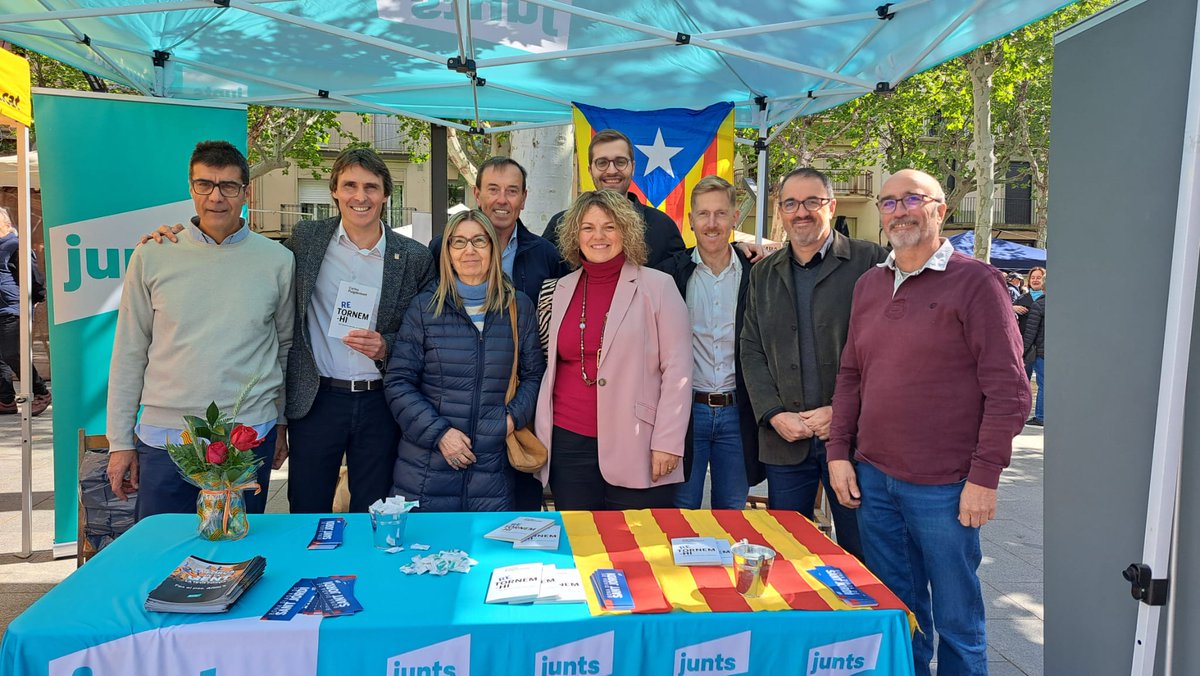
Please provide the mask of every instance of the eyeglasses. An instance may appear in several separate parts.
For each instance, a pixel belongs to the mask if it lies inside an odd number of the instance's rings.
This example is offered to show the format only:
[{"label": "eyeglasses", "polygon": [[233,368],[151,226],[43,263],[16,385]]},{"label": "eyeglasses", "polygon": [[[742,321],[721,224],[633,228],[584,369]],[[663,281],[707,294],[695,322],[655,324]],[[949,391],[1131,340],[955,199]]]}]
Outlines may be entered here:
[{"label": "eyeglasses", "polygon": [[628,168],[632,161],[626,157],[618,157],[614,159],[604,158],[595,158],[592,163],[593,167],[600,171],[606,171],[610,165],[615,166],[615,168],[622,171]]},{"label": "eyeglasses", "polygon": [[459,250],[465,249],[469,244],[476,249],[485,249],[489,248],[491,244],[489,239],[481,234],[469,239],[459,236],[454,236],[448,239],[449,246],[454,249]]},{"label": "eyeglasses", "polygon": [[928,195],[918,194],[907,194],[901,198],[883,198],[878,201],[878,207],[881,212],[886,214],[890,214],[896,211],[897,207],[902,203],[905,210],[910,210],[918,208],[929,202],[943,203],[943,199],[936,198]]},{"label": "eyeglasses", "polygon": [[780,206],[783,212],[789,214],[795,213],[802,204],[807,211],[812,212],[817,210],[832,201],[832,198],[822,197],[811,197],[803,200],[789,199],[783,201]]},{"label": "eyeglasses", "polygon": [[246,185],[231,181],[224,181],[217,183],[202,179],[195,179],[190,182],[193,192],[198,195],[208,195],[212,193],[215,188],[219,188],[220,195],[230,198],[239,196]]}]

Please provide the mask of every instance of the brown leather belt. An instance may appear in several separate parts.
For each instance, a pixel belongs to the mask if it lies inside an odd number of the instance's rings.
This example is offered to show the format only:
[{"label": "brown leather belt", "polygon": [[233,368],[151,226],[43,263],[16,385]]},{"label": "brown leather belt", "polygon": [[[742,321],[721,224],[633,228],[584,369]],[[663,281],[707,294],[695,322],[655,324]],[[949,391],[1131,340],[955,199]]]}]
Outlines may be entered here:
[{"label": "brown leather belt", "polygon": [[722,407],[731,405],[735,403],[735,397],[733,392],[713,392],[711,393],[697,392],[694,395],[694,402],[705,404],[711,407]]},{"label": "brown leather belt", "polygon": [[352,392],[359,392],[374,391],[383,389],[383,379],[369,380],[357,380],[355,381],[324,377],[319,377],[320,385],[325,385],[333,389]]}]

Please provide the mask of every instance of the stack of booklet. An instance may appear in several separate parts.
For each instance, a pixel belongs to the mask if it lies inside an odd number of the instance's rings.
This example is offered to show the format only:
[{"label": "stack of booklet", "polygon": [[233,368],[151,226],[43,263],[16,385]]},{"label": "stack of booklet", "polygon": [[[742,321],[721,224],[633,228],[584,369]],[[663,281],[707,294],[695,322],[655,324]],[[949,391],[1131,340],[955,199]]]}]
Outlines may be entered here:
[{"label": "stack of booklet", "polygon": [[213,613],[225,612],[239,599],[242,594],[260,578],[265,568],[266,560],[261,556],[235,563],[218,563],[190,556],[149,594],[144,606],[148,612]]},{"label": "stack of booklet", "polygon": [[553,519],[534,517],[518,517],[484,535],[485,538],[513,543],[514,549],[558,550],[560,541],[561,526]]},{"label": "stack of booklet", "polygon": [[728,540],[710,537],[672,538],[671,545],[675,564],[679,566],[733,566],[733,559],[731,549],[731,544]]},{"label": "stack of booklet", "polygon": [[534,603],[584,603],[586,599],[578,569],[560,569],[553,565],[537,563],[529,563],[502,567],[495,569],[492,574],[485,601],[489,603],[523,604]]},{"label": "stack of booklet", "polygon": [[326,617],[332,617],[352,615],[363,610],[362,604],[356,599],[354,591],[356,576],[350,575],[338,575],[313,578],[303,578],[298,581],[262,616],[262,620],[290,621],[298,614],[319,615]]},{"label": "stack of booklet", "polygon": [[598,602],[607,610],[634,610],[635,605],[624,571],[617,569],[597,569],[590,577]]}]

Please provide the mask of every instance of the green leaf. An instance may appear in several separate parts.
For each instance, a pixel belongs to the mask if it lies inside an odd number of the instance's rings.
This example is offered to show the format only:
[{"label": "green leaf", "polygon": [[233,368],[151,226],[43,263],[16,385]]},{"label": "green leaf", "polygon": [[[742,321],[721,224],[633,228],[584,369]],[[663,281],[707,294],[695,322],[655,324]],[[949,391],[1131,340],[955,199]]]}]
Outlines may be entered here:
[{"label": "green leaf", "polygon": [[200,433],[201,429],[208,429],[208,423],[203,419],[199,417],[190,415],[185,415],[184,420],[193,435]]},{"label": "green leaf", "polygon": [[210,426],[215,425],[218,420],[220,415],[220,411],[215,402],[216,401],[210,403],[206,413],[207,421]]}]

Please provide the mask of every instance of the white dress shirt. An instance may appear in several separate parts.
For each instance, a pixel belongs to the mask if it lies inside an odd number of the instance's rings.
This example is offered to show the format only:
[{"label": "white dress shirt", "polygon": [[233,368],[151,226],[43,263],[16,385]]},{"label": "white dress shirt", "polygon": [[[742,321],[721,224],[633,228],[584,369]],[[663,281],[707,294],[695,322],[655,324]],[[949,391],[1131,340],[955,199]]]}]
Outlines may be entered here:
[{"label": "white dress shirt", "polygon": [[[347,346],[339,339],[330,337],[328,333],[338,296],[340,283],[345,280],[381,291],[386,243],[381,224],[379,240],[371,249],[359,249],[348,237],[343,224],[339,223],[338,229],[328,245],[306,314],[306,326],[312,341],[312,350],[318,372],[321,376],[346,380],[378,380],[381,376],[372,359]],[[377,293],[369,324],[370,330],[376,330],[381,293]]]}]

